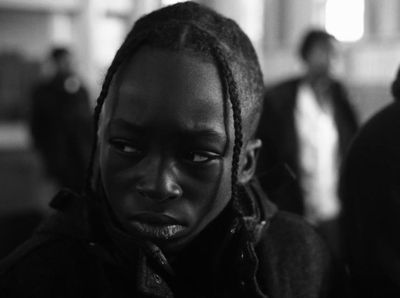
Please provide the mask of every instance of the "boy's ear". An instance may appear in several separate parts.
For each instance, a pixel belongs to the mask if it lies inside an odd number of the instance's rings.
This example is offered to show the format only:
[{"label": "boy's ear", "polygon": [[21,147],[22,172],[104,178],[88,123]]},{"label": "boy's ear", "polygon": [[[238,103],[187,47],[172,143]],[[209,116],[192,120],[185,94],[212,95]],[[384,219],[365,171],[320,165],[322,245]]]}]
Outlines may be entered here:
[{"label": "boy's ear", "polygon": [[243,149],[242,158],[240,165],[238,176],[238,182],[243,185],[249,182],[252,178],[254,176],[257,164],[258,155],[262,145],[262,141],[259,139],[250,139],[247,143]]}]

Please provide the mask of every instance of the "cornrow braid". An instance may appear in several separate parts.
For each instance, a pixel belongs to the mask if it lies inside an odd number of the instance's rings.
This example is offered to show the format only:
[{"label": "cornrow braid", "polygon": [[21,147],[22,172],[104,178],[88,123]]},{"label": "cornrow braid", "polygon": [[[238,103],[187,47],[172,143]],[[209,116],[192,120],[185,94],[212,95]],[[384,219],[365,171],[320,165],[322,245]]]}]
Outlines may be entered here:
[{"label": "cornrow braid", "polygon": [[219,47],[215,47],[215,54],[218,60],[221,64],[221,70],[222,74],[225,79],[228,90],[229,95],[229,99],[232,106],[233,115],[234,135],[234,142],[232,162],[231,177],[231,188],[233,203],[237,212],[241,213],[240,206],[238,200],[238,176],[240,155],[243,142],[242,125],[241,108],[239,100],[239,94],[237,89],[237,85],[233,77],[232,71],[229,67],[224,55]]},{"label": "cornrow braid", "polygon": [[[242,213],[238,199],[239,187],[238,183],[239,161],[244,139],[243,129],[250,129],[250,135],[255,129],[261,112],[263,83],[262,76],[257,57],[249,39],[238,26],[235,22],[222,16],[215,12],[196,3],[186,2],[170,6],[151,13],[138,20],[126,38],[107,71],[95,109],[94,120],[95,133],[99,128],[100,116],[113,79],[126,60],[132,56],[138,48],[144,45],[176,51],[187,51],[200,57],[213,60],[217,65],[224,90],[224,104],[230,102],[233,113],[234,139],[231,175],[231,193],[235,211]],[[86,191],[91,193],[93,189],[95,163],[98,137],[96,133],[92,151],[86,183]]]},{"label": "cornrow braid", "polygon": [[102,86],[100,94],[97,99],[96,104],[94,111],[94,135],[93,142],[91,150],[91,154],[87,172],[86,182],[85,185],[85,189],[87,193],[91,193],[92,187],[92,182],[96,152],[97,149],[98,137],[99,121],[102,107],[107,96],[112,79],[114,75],[117,71],[119,66],[122,62],[123,55],[119,55],[117,53],[113,62],[108,69]]},{"label": "cornrow braid", "polygon": [[119,69],[120,65],[128,58],[130,50],[132,50],[139,44],[133,42],[133,35],[131,31],[126,38],[122,46],[118,50],[113,60],[106,73],[102,86],[100,93],[96,101],[96,105],[94,109],[93,123],[94,127],[94,135],[90,158],[88,166],[87,174],[85,184],[85,193],[92,193],[92,186],[97,146],[98,140],[98,136],[99,122],[102,109],[105,100],[108,94],[112,80],[114,76]]}]

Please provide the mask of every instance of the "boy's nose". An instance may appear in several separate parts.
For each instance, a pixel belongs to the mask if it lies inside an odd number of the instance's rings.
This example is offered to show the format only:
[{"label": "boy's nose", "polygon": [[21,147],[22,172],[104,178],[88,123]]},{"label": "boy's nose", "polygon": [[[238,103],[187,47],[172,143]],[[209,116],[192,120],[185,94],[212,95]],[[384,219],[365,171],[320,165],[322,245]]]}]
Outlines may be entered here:
[{"label": "boy's nose", "polygon": [[143,172],[142,178],[138,182],[136,186],[138,193],[145,197],[153,200],[162,201],[170,200],[182,197],[182,190],[180,186],[177,182],[175,172],[171,163],[164,161],[160,160],[156,161],[153,160],[146,163],[145,168],[147,168]]}]

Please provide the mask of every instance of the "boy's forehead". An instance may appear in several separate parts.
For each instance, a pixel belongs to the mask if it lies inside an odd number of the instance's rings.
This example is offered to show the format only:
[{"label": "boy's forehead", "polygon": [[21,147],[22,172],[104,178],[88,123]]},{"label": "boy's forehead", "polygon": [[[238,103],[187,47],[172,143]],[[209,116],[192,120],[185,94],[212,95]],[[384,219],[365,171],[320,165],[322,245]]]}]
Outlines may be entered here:
[{"label": "boy's forehead", "polygon": [[[222,85],[216,65],[210,61],[206,61],[195,56],[186,53],[145,47],[137,52],[117,74],[110,88],[110,97],[105,107],[106,113],[109,117],[116,116],[115,112],[139,121],[145,117],[156,116],[161,113],[165,119],[169,114],[173,117],[180,117],[185,120],[202,121],[203,125],[207,121],[216,122],[228,118],[231,113],[227,112],[231,109],[226,107]],[[131,106],[135,106],[135,111],[128,112]],[[185,114],[193,115],[192,119],[184,116]]]},{"label": "boy's forehead", "polygon": [[[199,56],[184,50],[175,51],[167,49],[161,49],[148,46],[142,46],[119,69],[116,74],[111,87],[114,99],[118,99],[122,96],[129,96],[136,95],[137,92],[168,91],[185,92],[188,96],[195,96],[202,97],[202,93],[206,93],[205,99],[208,96],[207,91],[212,90],[222,91],[220,76],[215,63],[209,59],[201,59]],[[139,88],[142,86],[149,87],[150,84],[152,88]],[[207,86],[207,88],[202,88],[202,86]]]}]

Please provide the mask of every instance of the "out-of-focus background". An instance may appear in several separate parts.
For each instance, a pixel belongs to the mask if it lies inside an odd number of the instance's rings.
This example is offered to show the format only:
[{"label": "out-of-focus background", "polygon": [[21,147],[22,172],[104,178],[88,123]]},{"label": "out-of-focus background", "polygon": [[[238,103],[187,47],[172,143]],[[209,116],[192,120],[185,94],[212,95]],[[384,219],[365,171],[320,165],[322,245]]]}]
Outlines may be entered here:
[{"label": "out-of-focus background", "polygon": [[[172,0],[0,0],[0,239],[12,239],[6,243],[0,240],[0,258],[27,236],[42,216],[48,212],[48,203],[59,187],[45,175],[42,162],[33,146],[28,124],[31,116],[31,102],[32,87],[49,72],[48,55],[53,46],[66,46],[72,50],[76,68],[87,88],[92,106],[98,93],[103,76],[116,51],[133,22],[142,15],[160,7],[177,2]],[[297,45],[304,32],[312,26],[324,28],[342,42],[340,57],[337,66],[337,74],[347,86],[356,109],[363,122],[382,106],[391,101],[389,86],[395,75],[400,61],[400,1],[396,0],[199,0],[199,1],[236,20],[251,38],[258,52],[264,74],[265,84],[269,85],[301,71],[302,67],[297,56]]]}]

